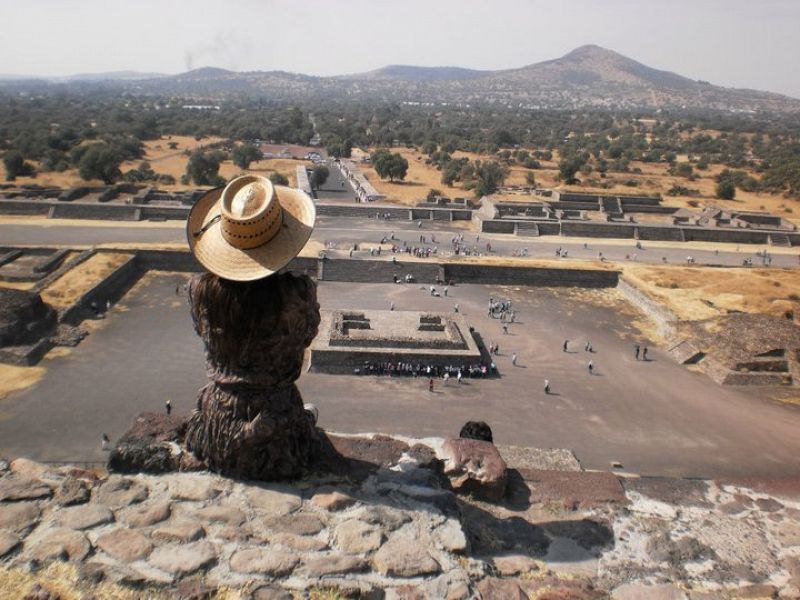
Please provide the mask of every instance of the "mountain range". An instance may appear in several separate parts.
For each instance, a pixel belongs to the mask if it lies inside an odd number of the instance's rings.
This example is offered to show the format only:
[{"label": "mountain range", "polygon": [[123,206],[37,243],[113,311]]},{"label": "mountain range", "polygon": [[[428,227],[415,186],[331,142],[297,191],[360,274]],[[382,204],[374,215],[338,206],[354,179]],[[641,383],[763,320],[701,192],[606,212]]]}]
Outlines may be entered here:
[{"label": "mountain range", "polygon": [[674,73],[652,68],[611,50],[586,44],[559,58],[514,69],[500,70],[477,70],[455,67],[427,67],[392,65],[365,73],[327,77],[318,77],[279,71],[236,72],[218,68],[206,67],[175,75],[151,74],[128,72],[76,76],[48,82],[15,78],[0,82],[0,89],[31,86],[41,89],[50,86],[89,86],[96,84],[108,88],[148,94],[180,95],[205,99],[221,99],[228,95],[249,95],[275,100],[321,99],[362,99],[427,103],[489,104],[512,107],[547,108],[708,109],[742,112],[761,111],[800,112],[800,99],[774,93],[746,89],[728,88],[690,79]]}]

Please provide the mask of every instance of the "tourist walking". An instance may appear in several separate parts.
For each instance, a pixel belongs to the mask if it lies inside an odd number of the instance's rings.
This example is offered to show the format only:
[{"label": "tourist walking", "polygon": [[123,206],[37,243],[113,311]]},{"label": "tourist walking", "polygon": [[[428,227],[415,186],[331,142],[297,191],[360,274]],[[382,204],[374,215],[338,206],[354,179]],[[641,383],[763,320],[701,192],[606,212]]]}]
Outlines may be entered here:
[{"label": "tourist walking", "polygon": [[434,382],[433,378],[430,378],[429,381],[429,386],[428,384],[429,392],[431,392],[431,394],[434,390]]},{"label": "tourist walking", "polygon": [[449,379],[450,377],[449,373],[445,372],[444,376],[443,377],[443,382],[444,386],[448,386]]},{"label": "tourist walking", "polygon": [[648,353],[648,348],[645,346],[642,351],[642,360],[647,361],[648,359],[647,355]]},{"label": "tourist walking", "polygon": [[461,384],[462,378],[462,372],[460,368],[457,372],[457,383],[460,384]]},{"label": "tourist walking", "polygon": [[516,366],[517,362],[517,357],[516,353],[513,353],[512,356],[512,360],[511,358],[512,365]]},{"label": "tourist walking", "polygon": [[103,432],[101,439],[101,447],[103,451],[107,451],[109,448],[110,440],[107,434]]},{"label": "tourist walking", "polygon": [[390,311],[394,311],[395,307],[395,304],[392,300],[392,302],[390,302]]},{"label": "tourist walking", "polygon": [[591,376],[593,373],[593,369],[594,369],[592,360],[590,360],[587,365],[588,371]]},{"label": "tourist walking", "polygon": [[171,402],[168,398],[165,403],[165,407],[166,413],[168,416],[171,414],[172,406],[171,407]]},{"label": "tourist walking", "polygon": [[635,346],[635,358],[638,362],[639,359],[640,353],[640,347],[637,343]]},{"label": "tourist walking", "polygon": [[457,302],[454,306],[454,311],[455,313],[459,313],[459,305]]},{"label": "tourist walking", "polygon": [[544,382],[544,390],[545,394],[550,394],[550,383],[548,379],[545,379]]},{"label": "tourist walking", "polygon": [[569,340],[565,340],[563,343],[563,347],[562,348],[563,352],[567,352],[568,350],[568,344]]},{"label": "tourist walking", "polygon": [[591,353],[593,352],[593,349],[590,341],[587,340],[585,346],[585,351]]},{"label": "tourist walking", "polygon": [[503,330],[503,334],[508,334],[508,325],[505,323],[504,322],[502,326]]}]

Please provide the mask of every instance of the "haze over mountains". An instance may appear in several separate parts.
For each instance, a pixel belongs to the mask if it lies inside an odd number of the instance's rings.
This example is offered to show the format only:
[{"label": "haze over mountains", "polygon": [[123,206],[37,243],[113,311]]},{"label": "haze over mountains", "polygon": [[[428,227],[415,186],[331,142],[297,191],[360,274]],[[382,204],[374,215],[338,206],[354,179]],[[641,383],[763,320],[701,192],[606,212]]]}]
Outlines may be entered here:
[{"label": "haze over mountains", "polygon": [[330,99],[361,99],[432,103],[496,104],[506,106],[536,108],[646,108],[713,109],[731,111],[763,111],[800,112],[800,100],[779,94],[745,89],[725,88],[649,67],[613,51],[586,44],[560,58],[515,69],[484,71],[453,67],[425,67],[392,65],[371,72],[330,77],[317,77],[280,71],[237,72],[208,67],[170,76],[129,72],[75,76],[61,79],[60,83],[17,79],[0,82],[0,89],[26,88],[44,90],[54,85],[77,88],[94,85],[148,94],[181,95],[209,99],[234,94],[242,94],[275,100]]}]

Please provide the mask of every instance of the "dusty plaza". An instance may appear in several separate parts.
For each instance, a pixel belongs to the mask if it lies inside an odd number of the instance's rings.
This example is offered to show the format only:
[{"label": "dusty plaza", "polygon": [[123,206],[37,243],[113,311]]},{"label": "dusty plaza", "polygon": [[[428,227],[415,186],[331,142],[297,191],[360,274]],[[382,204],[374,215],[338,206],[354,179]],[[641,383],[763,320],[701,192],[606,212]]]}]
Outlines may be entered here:
[{"label": "dusty plaza", "polygon": [[[457,304],[460,316],[479,334],[485,345],[499,344],[499,354],[492,357],[500,377],[438,380],[430,393],[427,376],[304,373],[298,383],[305,399],[318,405],[322,428],[347,433],[383,432],[425,437],[453,435],[468,419],[489,421],[497,442],[502,445],[569,448],[585,468],[607,470],[616,465],[619,470],[640,474],[687,477],[788,476],[800,469],[800,442],[794,433],[800,416],[792,406],[762,399],[759,390],[720,386],[704,374],[686,369],[638,329],[646,319],[615,290],[460,284],[449,287],[448,296],[432,296],[426,284],[321,282],[318,289],[322,310],[374,310],[402,315],[405,310],[452,313]],[[23,456],[46,461],[96,462],[105,458],[98,442],[101,432],[116,440],[140,411],[161,411],[167,398],[178,413],[190,413],[197,389],[204,384],[202,345],[193,332],[182,287],[188,275],[150,271],[111,309],[87,339],[65,356],[45,360],[47,374],[37,385],[4,399],[0,427],[0,451],[7,456]],[[500,320],[486,315],[489,298],[512,300],[516,316],[505,334]],[[649,348],[648,361],[635,359],[636,344]],[[550,381],[551,394],[542,391],[545,379]]]}]

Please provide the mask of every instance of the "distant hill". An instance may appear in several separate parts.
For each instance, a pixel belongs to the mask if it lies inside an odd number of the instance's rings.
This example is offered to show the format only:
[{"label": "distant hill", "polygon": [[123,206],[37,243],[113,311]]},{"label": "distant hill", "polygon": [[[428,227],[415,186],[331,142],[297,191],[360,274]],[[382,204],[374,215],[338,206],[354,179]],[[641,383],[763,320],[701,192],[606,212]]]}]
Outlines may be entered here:
[{"label": "distant hill", "polygon": [[[105,87],[114,86],[145,94],[179,94],[201,98],[221,98],[230,94],[256,96],[274,100],[319,99],[369,99],[416,102],[487,104],[517,107],[574,109],[596,107],[638,109],[678,108],[683,109],[711,109],[742,112],[757,111],[800,112],[800,100],[779,94],[745,89],[726,88],[687,78],[672,72],[654,69],[618,53],[595,45],[585,45],[559,58],[514,69],[484,71],[453,67],[429,67],[393,65],[365,73],[328,77],[316,77],[279,71],[238,72],[207,67],[176,75],[140,77],[107,74],[102,83]],[[0,81],[0,88],[23,88],[27,82],[18,80]],[[73,84],[102,80],[98,76],[81,75]]]}]

